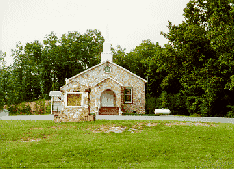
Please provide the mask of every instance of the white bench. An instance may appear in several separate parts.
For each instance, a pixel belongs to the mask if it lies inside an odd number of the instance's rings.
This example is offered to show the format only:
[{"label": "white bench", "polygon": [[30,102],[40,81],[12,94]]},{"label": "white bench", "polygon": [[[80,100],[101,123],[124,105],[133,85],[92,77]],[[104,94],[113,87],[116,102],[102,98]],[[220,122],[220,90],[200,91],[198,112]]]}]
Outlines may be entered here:
[{"label": "white bench", "polygon": [[164,114],[170,114],[172,112],[168,109],[155,109],[155,114],[161,114],[159,113]]}]

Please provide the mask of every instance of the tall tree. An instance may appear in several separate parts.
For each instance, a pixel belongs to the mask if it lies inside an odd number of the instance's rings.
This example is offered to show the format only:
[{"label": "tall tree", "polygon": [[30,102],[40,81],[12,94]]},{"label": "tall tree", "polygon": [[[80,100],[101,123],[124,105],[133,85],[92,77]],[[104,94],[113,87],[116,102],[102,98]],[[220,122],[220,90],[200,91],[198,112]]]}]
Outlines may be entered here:
[{"label": "tall tree", "polygon": [[187,21],[177,26],[172,26],[171,22],[169,22],[169,34],[161,33],[168,39],[170,44],[167,45],[167,52],[164,58],[159,61],[164,64],[161,69],[166,70],[169,74],[163,79],[162,87],[166,89],[169,85],[169,81],[175,79],[179,79],[179,82],[182,86],[180,93],[186,96],[186,105],[190,114],[197,112],[199,112],[203,115],[218,115],[218,112],[214,112],[215,102],[219,96],[220,92],[224,92],[225,86],[229,85],[230,78],[233,72],[233,56],[233,44],[233,23],[233,8],[228,0],[221,1],[211,1],[204,3],[200,0],[196,1],[192,0],[187,4],[187,6],[184,10],[184,15]]},{"label": "tall tree", "polygon": [[15,73],[15,83],[19,85],[17,89],[20,94],[18,101],[31,101],[36,99],[40,96],[43,98],[49,99],[49,92],[52,90],[60,90],[60,88],[65,82],[65,78],[69,78],[83,71],[87,68],[91,67],[100,62],[100,55],[102,51],[102,47],[104,39],[99,31],[95,30],[87,30],[83,36],[77,32],[70,32],[66,35],[67,34],[62,35],[61,39],[58,38],[55,33],[51,32],[41,44],[37,41],[32,42],[25,45],[25,47],[20,44],[21,43],[17,44],[17,48],[13,51],[14,63],[13,68]]},{"label": "tall tree", "polygon": [[4,105],[5,105],[7,101],[6,98],[6,94],[7,96],[6,90],[5,90],[7,86],[6,81],[8,74],[7,76],[6,63],[4,60],[5,56],[6,58],[6,53],[2,53],[2,51],[0,51],[0,110],[2,110]]},{"label": "tall tree", "polygon": [[126,54],[124,49],[123,49],[119,46],[117,46],[117,50],[114,50],[114,56],[113,58],[115,63],[125,68],[141,77],[145,79],[148,77],[149,81],[150,84],[147,84],[147,87],[149,87],[149,92],[150,90],[152,95],[155,86],[151,84],[153,84],[157,75],[153,74],[156,72],[153,72],[154,68],[156,69],[155,64],[154,57],[157,57],[157,55],[161,54],[162,50],[158,43],[154,44],[149,40],[143,40],[142,43],[130,52]]}]

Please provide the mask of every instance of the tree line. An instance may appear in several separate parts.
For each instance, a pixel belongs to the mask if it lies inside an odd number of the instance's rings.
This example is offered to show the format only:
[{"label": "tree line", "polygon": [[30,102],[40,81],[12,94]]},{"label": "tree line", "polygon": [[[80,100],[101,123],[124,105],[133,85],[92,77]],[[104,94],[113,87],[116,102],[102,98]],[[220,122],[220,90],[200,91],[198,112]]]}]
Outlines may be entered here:
[{"label": "tree line", "polygon": [[[173,114],[178,114],[191,115],[195,113],[205,116],[223,116],[234,117],[234,94],[233,90],[234,84],[234,61],[233,57],[234,41],[234,26],[233,19],[234,13],[233,0],[228,0],[218,1],[212,0],[205,2],[201,0],[190,0],[184,9],[184,13],[185,21],[178,25],[174,25],[169,21],[168,27],[169,33],[160,32],[164,37],[168,39],[169,43],[162,46],[145,39],[140,45],[128,53],[120,46],[112,47],[113,57],[113,62],[125,68],[143,78],[149,80],[146,84],[146,112],[151,113],[156,108],[167,108],[171,110]],[[104,38],[99,30],[88,30],[82,35],[77,32],[70,32],[63,34],[60,39],[53,32],[46,36],[42,44],[37,41],[31,42],[23,46],[19,43],[16,48],[12,53],[14,60],[13,66],[2,68],[0,78],[0,98],[1,102],[0,109],[5,104],[9,105],[16,104],[26,101],[33,101],[39,98],[50,99],[49,92],[53,90],[59,90],[65,83],[64,79],[71,77],[101,62],[101,54],[103,46]]]}]

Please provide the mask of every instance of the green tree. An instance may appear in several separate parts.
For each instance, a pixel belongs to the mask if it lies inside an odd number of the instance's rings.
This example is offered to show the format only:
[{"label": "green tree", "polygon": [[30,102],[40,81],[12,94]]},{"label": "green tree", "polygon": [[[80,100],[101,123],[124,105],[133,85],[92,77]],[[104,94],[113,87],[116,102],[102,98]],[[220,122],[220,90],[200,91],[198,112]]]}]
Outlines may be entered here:
[{"label": "green tree", "polygon": [[117,64],[126,68],[125,65],[126,67],[126,63],[124,59],[125,59],[126,54],[125,52],[126,48],[123,49],[119,44],[117,47],[117,49],[115,49],[112,47],[111,46],[111,50],[113,54],[113,62]]},{"label": "green tree", "polygon": [[55,89],[60,90],[57,88],[63,85],[64,85],[64,80],[65,78],[69,78],[99,63],[100,63],[100,55],[102,51],[103,41],[104,43],[104,38],[102,37],[100,32],[96,30],[87,30],[85,34],[81,35],[77,32],[71,32],[66,35],[62,35],[62,39],[58,41],[59,45],[55,49],[50,51],[50,55],[52,55],[56,57],[53,63],[53,65],[55,73],[55,78],[58,79],[58,82]]},{"label": "green tree", "polygon": [[164,49],[159,46],[158,43],[154,44],[149,40],[144,40],[141,44],[134,49],[129,53],[125,54],[125,49],[123,49],[119,46],[117,46],[117,50],[114,50],[114,58],[113,58],[115,63],[125,68],[139,76],[145,79],[148,79],[148,83],[146,83],[146,113],[152,113],[153,109],[157,108],[162,107],[166,98],[164,99],[158,99],[162,94],[161,95],[162,91],[160,84],[165,75],[165,71],[163,72],[156,72],[156,71],[160,65],[157,63],[158,59],[162,54],[164,50]]},{"label": "green tree", "polygon": [[204,116],[209,115],[207,116],[222,115],[216,111],[214,111],[217,104],[217,100],[221,96],[220,93],[224,93],[225,86],[229,85],[230,79],[233,73],[233,47],[233,25],[233,7],[230,6],[230,1],[226,0],[222,1],[209,1],[207,4],[200,0],[196,1],[191,0],[187,5],[187,6],[184,10],[184,15],[187,21],[177,26],[172,26],[171,22],[169,22],[169,34],[162,33],[165,37],[169,39],[169,43],[166,47],[166,56],[159,61],[165,64],[159,68],[165,70],[168,74],[164,79],[161,85],[163,89],[167,89],[172,79],[179,79],[179,82],[182,86],[179,93],[187,97],[186,104],[187,109],[191,115],[192,113],[200,112]]},{"label": "green tree", "polygon": [[7,73],[6,66],[6,62],[4,60],[5,56],[6,58],[6,53],[2,53],[0,50],[0,72],[1,70],[0,75],[0,110],[2,110],[4,105],[5,103],[6,105],[6,94],[5,89],[7,85],[6,86]]},{"label": "green tree", "polygon": [[16,47],[12,54],[14,58],[13,70],[12,70],[15,82],[10,88],[14,87],[17,91],[14,95],[19,95],[14,99],[17,99],[17,102],[37,100],[41,95],[41,98],[49,99],[49,92],[52,90],[60,90],[60,88],[65,82],[65,78],[69,78],[83,71],[87,68],[94,66],[100,62],[100,56],[102,49],[104,39],[99,31],[95,30],[87,30],[83,36],[77,32],[70,32],[67,34],[63,34],[61,38],[59,39],[54,32],[46,36],[42,45],[37,41],[32,42],[25,45],[25,47],[19,43]]},{"label": "green tree", "polygon": [[[113,59],[115,63],[125,68],[139,76],[145,79],[147,79],[147,75],[149,80],[149,81],[147,85],[151,94],[156,93],[153,91],[157,91],[155,86],[155,79],[157,76],[154,71],[157,67],[155,64],[157,55],[160,55],[163,49],[157,44],[159,43],[154,44],[149,40],[143,40],[142,43],[130,52],[126,54],[124,49],[123,49],[119,46],[117,46],[117,50],[113,50],[114,54]],[[151,89],[150,85],[151,86],[153,87]],[[157,83],[158,85],[158,80]]]}]

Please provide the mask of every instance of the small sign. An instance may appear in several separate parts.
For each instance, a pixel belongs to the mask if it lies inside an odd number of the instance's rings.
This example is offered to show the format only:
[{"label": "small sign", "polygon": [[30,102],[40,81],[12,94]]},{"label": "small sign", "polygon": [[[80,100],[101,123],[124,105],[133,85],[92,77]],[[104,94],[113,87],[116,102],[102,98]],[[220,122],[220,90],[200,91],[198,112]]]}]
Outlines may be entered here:
[{"label": "small sign", "polygon": [[110,68],[111,67],[107,66],[104,68],[106,73],[107,71],[109,74],[110,70]]}]

